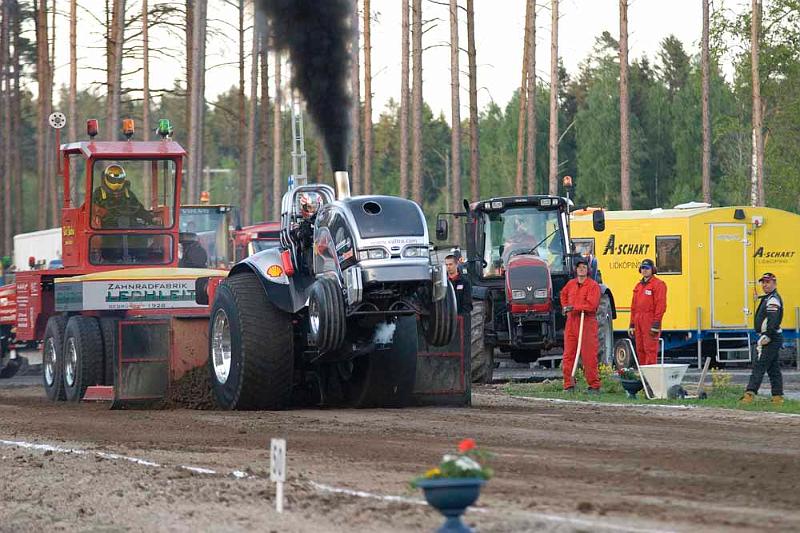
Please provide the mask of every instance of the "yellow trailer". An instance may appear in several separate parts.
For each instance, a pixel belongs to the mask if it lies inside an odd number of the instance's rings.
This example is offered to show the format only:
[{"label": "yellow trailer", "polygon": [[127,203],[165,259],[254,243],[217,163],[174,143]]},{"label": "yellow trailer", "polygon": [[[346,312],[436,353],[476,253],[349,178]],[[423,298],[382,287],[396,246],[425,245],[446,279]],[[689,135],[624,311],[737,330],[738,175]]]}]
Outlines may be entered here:
[{"label": "yellow trailer", "polygon": [[[772,272],[778,277],[778,288],[785,305],[782,327],[787,344],[798,339],[800,326],[800,215],[772,208],[758,207],[710,207],[706,204],[691,203],[671,209],[623,211],[606,211],[606,229],[600,233],[593,232],[591,211],[575,211],[571,217],[571,231],[577,252],[596,256],[603,281],[618,296],[617,317],[614,323],[615,337],[620,340],[626,333],[630,317],[630,299],[634,285],[639,280],[638,265],[645,258],[654,259],[659,277],[668,285],[667,311],[662,322],[665,351],[670,355],[696,355],[699,365],[704,341],[713,349],[718,362],[750,361],[754,336],[750,331],[760,292],[757,280],[765,272]],[[618,343],[614,353],[618,364],[627,364],[630,354]]]}]

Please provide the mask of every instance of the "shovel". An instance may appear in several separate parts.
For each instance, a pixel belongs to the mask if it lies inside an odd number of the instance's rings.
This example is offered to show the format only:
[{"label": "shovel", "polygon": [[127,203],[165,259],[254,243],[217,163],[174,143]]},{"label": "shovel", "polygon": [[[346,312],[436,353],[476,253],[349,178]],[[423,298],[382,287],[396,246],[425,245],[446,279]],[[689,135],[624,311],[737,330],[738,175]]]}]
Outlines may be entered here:
[{"label": "shovel", "polygon": [[582,340],[584,325],[584,311],[581,311],[581,315],[579,329],[579,334],[577,347],[575,357],[571,374],[573,385],[574,387],[575,381],[574,380],[578,364],[579,359],[581,355],[582,344]]}]

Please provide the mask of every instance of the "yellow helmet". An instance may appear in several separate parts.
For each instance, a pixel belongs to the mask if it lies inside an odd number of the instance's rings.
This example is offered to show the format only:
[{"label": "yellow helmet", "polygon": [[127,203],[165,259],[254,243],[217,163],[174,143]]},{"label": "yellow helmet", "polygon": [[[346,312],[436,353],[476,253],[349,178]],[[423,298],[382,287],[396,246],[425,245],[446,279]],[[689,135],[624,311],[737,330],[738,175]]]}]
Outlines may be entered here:
[{"label": "yellow helmet", "polygon": [[126,173],[123,167],[116,163],[107,165],[103,172],[103,182],[108,189],[112,191],[119,191],[125,183]]}]

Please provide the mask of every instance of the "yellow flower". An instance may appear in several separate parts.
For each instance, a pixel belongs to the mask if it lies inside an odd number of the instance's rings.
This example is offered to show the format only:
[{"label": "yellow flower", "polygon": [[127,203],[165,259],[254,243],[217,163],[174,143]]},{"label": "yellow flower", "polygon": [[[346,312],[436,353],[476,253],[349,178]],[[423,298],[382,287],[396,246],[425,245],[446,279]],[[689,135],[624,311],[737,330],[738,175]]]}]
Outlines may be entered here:
[{"label": "yellow flower", "polygon": [[427,478],[432,478],[441,475],[441,470],[437,467],[435,468],[429,469],[429,470],[425,472],[424,477]]}]

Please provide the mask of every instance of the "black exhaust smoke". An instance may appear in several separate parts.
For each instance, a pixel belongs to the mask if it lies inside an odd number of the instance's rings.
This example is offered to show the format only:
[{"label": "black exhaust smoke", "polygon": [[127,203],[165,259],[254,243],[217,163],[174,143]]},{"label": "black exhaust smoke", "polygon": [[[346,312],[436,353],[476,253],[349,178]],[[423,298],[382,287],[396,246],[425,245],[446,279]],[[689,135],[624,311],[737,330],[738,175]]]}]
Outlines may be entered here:
[{"label": "black exhaust smoke", "polygon": [[350,113],[352,101],[348,86],[350,63],[349,47],[353,34],[350,22],[353,0],[260,0],[259,5],[271,22],[271,33],[276,48],[288,51],[293,70],[292,84],[302,95],[315,124],[323,136],[330,163],[334,170],[347,168],[350,127]]}]

